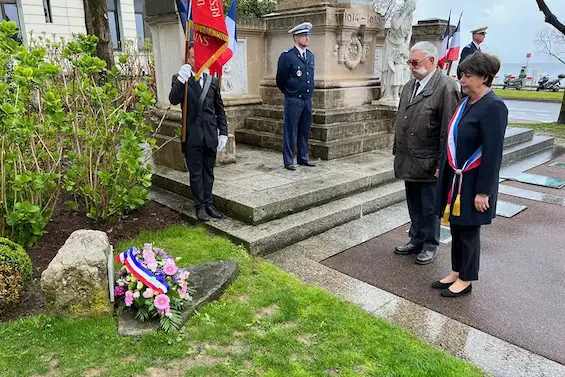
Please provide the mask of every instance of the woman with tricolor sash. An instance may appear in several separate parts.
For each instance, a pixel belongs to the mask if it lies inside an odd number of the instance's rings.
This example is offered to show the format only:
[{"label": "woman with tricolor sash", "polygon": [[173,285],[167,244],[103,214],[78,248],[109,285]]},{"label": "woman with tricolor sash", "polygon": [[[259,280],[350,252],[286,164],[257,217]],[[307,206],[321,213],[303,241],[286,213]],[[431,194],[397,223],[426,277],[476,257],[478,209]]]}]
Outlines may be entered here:
[{"label": "woman with tricolor sash", "polygon": [[505,131],[508,123],[508,110],[502,99],[497,96],[490,88],[493,80],[500,68],[500,61],[496,57],[478,51],[461,63],[458,69],[462,89],[468,96],[464,98],[456,110],[448,126],[446,141],[442,156],[436,201],[436,212],[442,217],[445,224],[449,223],[452,236],[452,272],[444,278],[433,283],[431,287],[442,290],[441,295],[445,297],[456,297],[472,292],[472,282],[478,280],[480,252],[480,227],[489,224],[496,215],[496,206],[498,194],[499,172],[501,165]]}]

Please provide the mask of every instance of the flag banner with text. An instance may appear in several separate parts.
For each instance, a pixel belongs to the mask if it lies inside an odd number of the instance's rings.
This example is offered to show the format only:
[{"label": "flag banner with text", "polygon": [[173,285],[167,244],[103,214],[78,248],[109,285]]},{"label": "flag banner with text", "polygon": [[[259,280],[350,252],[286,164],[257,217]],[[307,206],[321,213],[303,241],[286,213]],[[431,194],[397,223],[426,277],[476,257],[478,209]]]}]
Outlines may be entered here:
[{"label": "flag banner with text", "polygon": [[198,79],[205,70],[209,69],[224,52],[228,48],[229,38],[227,29],[221,0],[192,0],[192,11],[191,13],[194,30],[195,75]]}]

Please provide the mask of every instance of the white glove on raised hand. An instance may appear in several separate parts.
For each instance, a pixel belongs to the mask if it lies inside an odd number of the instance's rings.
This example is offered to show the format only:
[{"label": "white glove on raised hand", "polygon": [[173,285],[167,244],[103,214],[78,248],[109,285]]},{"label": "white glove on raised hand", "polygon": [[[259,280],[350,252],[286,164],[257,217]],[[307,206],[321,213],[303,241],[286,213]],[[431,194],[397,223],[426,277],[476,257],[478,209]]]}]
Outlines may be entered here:
[{"label": "white glove on raised hand", "polygon": [[218,145],[218,151],[222,151],[226,145],[227,143],[228,137],[225,135],[221,135],[219,136]]},{"label": "white glove on raised hand", "polygon": [[190,78],[191,74],[191,67],[189,64],[186,64],[182,65],[179,71],[177,79],[182,83],[184,84]]}]

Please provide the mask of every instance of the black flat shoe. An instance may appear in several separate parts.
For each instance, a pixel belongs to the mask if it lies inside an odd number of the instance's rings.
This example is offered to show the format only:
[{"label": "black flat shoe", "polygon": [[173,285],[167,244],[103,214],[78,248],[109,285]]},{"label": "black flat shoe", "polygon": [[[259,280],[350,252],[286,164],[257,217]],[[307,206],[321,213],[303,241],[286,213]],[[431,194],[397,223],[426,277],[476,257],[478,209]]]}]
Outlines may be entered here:
[{"label": "black flat shoe", "polygon": [[298,165],[310,167],[315,167],[315,164],[309,163],[311,162],[305,161],[307,162],[302,162],[298,163]]},{"label": "black flat shoe", "polygon": [[206,207],[206,213],[211,217],[217,219],[221,219],[223,218],[223,214],[217,210],[214,206],[211,205]]},{"label": "black flat shoe", "polygon": [[421,246],[416,245],[410,242],[405,245],[399,246],[396,247],[394,252],[399,255],[404,255],[419,254],[421,251]]},{"label": "black flat shoe", "polygon": [[297,170],[295,169],[297,168],[293,165],[285,165],[285,167],[284,165],[285,169],[293,171]]},{"label": "black flat shoe", "polygon": [[206,208],[200,208],[196,210],[196,216],[199,221],[205,222],[210,221],[210,218],[205,209]]},{"label": "black flat shoe", "polygon": [[466,288],[459,292],[453,292],[448,289],[443,290],[440,294],[444,297],[453,297],[453,298],[462,296],[467,294],[471,292],[472,290],[472,284],[469,284]]},{"label": "black flat shoe", "polygon": [[434,281],[431,285],[432,288],[437,289],[447,289],[455,282],[447,283],[443,283],[439,281]]}]

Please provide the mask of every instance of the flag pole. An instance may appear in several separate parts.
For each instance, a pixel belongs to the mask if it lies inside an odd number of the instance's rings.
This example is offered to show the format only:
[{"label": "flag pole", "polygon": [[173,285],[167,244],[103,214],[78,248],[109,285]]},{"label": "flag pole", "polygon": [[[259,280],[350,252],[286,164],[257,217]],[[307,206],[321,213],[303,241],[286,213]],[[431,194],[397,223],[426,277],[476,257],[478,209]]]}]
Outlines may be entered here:
[{"label": "flag pole", "polygon": [[[187,12],[187,18],[186,20],[187,24],[185,28],[185,53],[184,64],[188,64],[189,53],[190,39],[192,26],[192,22],[190,21],[192,8],[192,0],[189,0],[189,6]],[[181,142],[184,143],[186,142],[187,124],[186,126],[187,116],[188,94],[189,81],[188,78],[185,84],[183,101],[182,114],[182,137]]]}]

